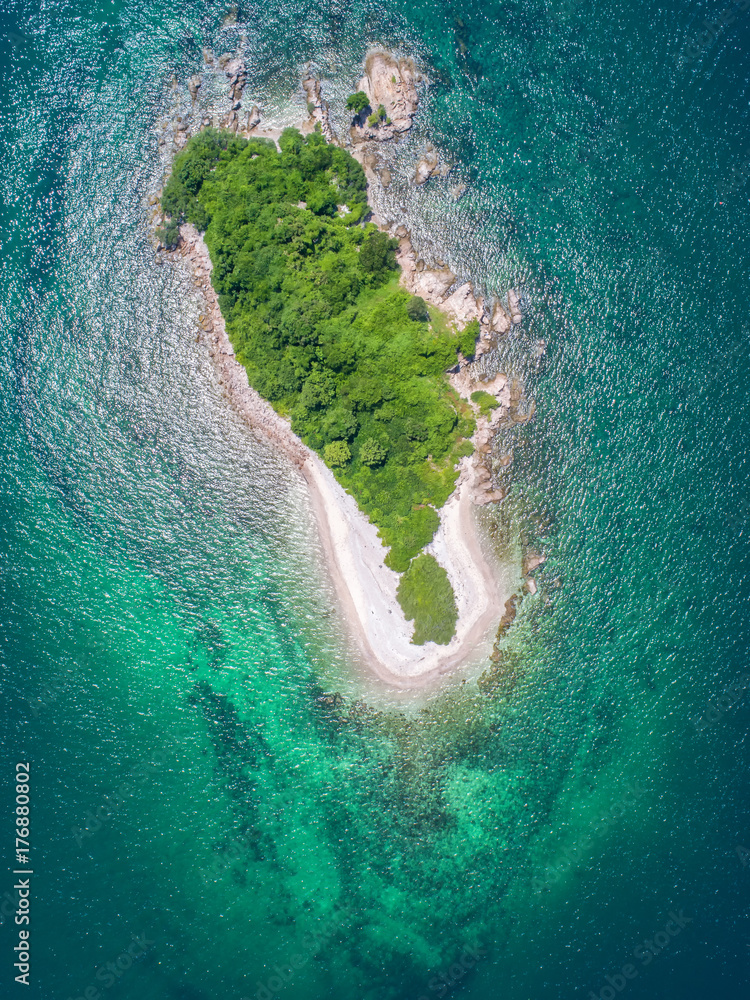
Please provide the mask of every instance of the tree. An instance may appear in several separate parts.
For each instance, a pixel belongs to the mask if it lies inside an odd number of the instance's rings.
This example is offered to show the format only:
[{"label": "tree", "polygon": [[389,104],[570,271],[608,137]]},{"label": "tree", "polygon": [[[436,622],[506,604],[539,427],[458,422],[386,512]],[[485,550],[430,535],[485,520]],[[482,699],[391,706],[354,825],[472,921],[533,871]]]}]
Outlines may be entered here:
[{"label": "tree", "polygon": [[320,184],[310,191],[308,195],[306,204],[308,209],[317,215],[333,216],[336,212],[337,208],[337,200],[336,193],[329,184],[324,185]]},{"label": "tree", "polygon": [[422,297],[418,296],[412,296],[406,306],[407,314],[411,320],[419,322],[425,322],[429,320],[429,314],[426,303]]},{"label": "tree", "polygon": [[336,384],[332,375],[324,369],[317,369],[308,376],[303,386],[300,399],[303,405],[309,410],[325,407],[332,403],[336,395]]},{"label": "tree", "polygon": [[357,116],[361,115],[362,112],[369,107],[369,99],[366,93],[362,91],[358,91],[358,92],[350,94],[346,102],[346,109],[353,112]]},{"label": "tree", "polygon": [[294,127],[288,127],[283,130],[279,139],[279,147],[283,153],[295,155],[299,154],[304,144],[304,139],[300,132]]},{"label": "tree", "polygon": [[359,453],[360,461],[364,464],[370,467],[375,467],[382,464],[386,457],[386,449],[381,442],[373,438],[368,438],[362,445]]},{"label": "tree", "polygon": [[384,233],[375,231],[366,236],[361,246],[359,260],[360,268],[374,277],[376,283],[387,280],[388,272],[396,268],[395,250],[398,245],[398,241],[390,238]]},{"label": "tree", "polygon": [[332,468],[345,466],[351,459],[351,452],[347,443],[342,440],[337,440],[326,445],[324,449],[324,459],[327,465]]}]

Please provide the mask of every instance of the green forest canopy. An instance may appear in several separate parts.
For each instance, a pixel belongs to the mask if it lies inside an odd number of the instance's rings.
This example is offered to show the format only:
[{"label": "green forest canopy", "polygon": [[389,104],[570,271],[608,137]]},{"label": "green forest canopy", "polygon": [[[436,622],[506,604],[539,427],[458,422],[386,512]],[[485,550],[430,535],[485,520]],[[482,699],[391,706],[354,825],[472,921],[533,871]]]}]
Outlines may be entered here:
[{"label": "green forest canopy", "polygon": [[[394,241],[364,220],[369,210],[363,168],[344,150],[328,144],[318,132],[304,137],[295,129],[285,129],[280,139],[281,153],[270,139],[243,139],[228,132],[208,128],[192,138],[176,159],[161,204],[172,225],[187,220],[204,231],[213,264],[212,278],[237,358],[246,368],[250,384],[281,413],[291,416],[293,430],[326,461],[376,526],[390,551],[385,562],[401,573],[432,538],[439,522],[437,512],[455,487],[457,458],[470,452],[474,424],[470,409],[449,386],[443,373],[456,364],[458,350],[473,354],[474,329],[459,336],[444,322],[429,323],[430,314],[399,285]],[[445,626],[432,629],[421,641],[436,637],[445,642]]]}]

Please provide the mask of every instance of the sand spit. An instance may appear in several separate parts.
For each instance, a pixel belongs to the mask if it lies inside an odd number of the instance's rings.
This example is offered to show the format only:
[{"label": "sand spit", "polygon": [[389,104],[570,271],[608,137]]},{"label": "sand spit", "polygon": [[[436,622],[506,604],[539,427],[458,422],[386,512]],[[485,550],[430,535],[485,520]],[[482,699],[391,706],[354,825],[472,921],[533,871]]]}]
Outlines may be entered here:
[{"label": "sand spit", "polygon": [[301,472],[308,484],[329,567],[353,639],[369,667],[384,681],[401,688],[425,686],[461,664],[489,654],[496,626],[511,589],[502,584],[496,567],[491,566],[480,544],[475,520],[473,496],[484,489],[475,459],[463,459],[457,487],[440,513],[441,525],[428,549],[446,569],[455,593],[459,614],[456,634],[449,645],[441,646],[431,642],[419,647],[411,644],[412,622],[407,622],[395,595],[399,576],[383,564],[386,552],[377,532],[320,458],[294,435],[288,422],[248,385],[246,373],[234,356],[210,277],[212,267],[207,246],[194,226],[184,225],[178,252],[189,264],[206,304],[200,321],[225,390],[255,433],[281,450]]}]

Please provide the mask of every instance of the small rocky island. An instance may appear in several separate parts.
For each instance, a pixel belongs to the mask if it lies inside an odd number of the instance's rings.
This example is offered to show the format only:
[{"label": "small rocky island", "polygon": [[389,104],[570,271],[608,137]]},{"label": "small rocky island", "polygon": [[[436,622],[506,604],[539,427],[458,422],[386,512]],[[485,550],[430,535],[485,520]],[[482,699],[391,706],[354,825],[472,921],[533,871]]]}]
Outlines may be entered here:
[{"label": "small rocky island", "polygon": [[[217,61],[229,80],[231,107],[216,128],[208,115],[193,138],[179,136],[172,174],[163,192],[161,240],[191,259],[208,304],[201,324],[221,356],[227,384],[232,384],[252,424],[285,448],[317,493],[342,596],[363,624],[364,642],[389,675],[415,677],[455,664],[499,616],[505,599],[476,541],[469,507],[502,500],[485,461],[496,424],[513,407],[512,388],[504,374],[477,383],[470,362],[522,319],[519,296],[483,301],[447,267],[429,268],[416,254],[403,226],[390,234],[369,220],[368,185],[380,181],[374,171],[379,143],[398,141],[411,127],[423,78],[412,62],[377,51],[368,56],[359,88],[350,99],[353,112],[347,151],[336,141],[318,78],[308,73],[302,83],[310,119],[276,134],[263,130],[257,104],[243,117],[241,99],[246,77],[241,61],[221,58]],[[368,617],[378,603],[362,571],[369,561],[384,596],[381,617],[395,613],[407,623],[410,646],[427,646],[416,658],[393,643],[390,657],[381,649],[393,620],[380,630]],[[415,174],[416,185],[442,173],[438,156],[428,149]],[[378,535],[365,537],[360,510]],[[200,76],[188,82],[194,100],[201,89]],[[346,544],[335,544],[343,524]],[[348,569],[342,548],[351,549]],[[342,486],[350,497],[335,494]]]}]

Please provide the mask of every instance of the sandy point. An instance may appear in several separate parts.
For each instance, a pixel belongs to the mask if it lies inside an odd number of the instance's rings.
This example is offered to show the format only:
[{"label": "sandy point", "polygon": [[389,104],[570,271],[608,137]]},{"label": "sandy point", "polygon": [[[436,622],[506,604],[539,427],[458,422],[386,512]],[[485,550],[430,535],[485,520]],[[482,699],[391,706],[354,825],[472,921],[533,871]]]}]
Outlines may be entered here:
[{"label": "sandy point", "polygon": [[487,660],[504,604],[518,583],[519,567],[503,567],[482,548],[473,500],[479,487],[476,467],[469,458],[462,459],[456,489],[439,513],[441,525],[427,549],[446,570],[455,594],[458,613],[456,632],[449,645],[412,645],[413,624],[406,620],[396,596],[399,576],[383,564],[387,553],[376,529],[334,477],[327,465],[292,432],[289,422],[281,416],[248,384],[246,372],[236,359],[210,278],[212,266],[207,246],[193,225],[182,225],[180,253],[192,267],[195,283],[203,293],[206,309],[200,323],[209,342],[209,351],[231,401],[256,434],[280,449],[300,471],[307,483],[330,574],[351,636],[362,659],[380,680],[392,687],[403,689],[425,688],[440,681],[459,667]]}]

